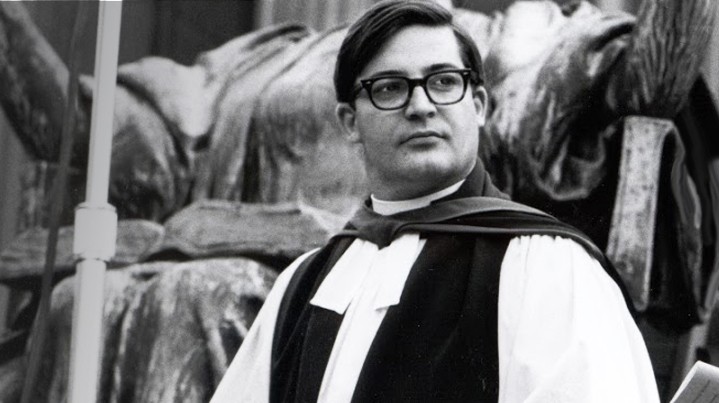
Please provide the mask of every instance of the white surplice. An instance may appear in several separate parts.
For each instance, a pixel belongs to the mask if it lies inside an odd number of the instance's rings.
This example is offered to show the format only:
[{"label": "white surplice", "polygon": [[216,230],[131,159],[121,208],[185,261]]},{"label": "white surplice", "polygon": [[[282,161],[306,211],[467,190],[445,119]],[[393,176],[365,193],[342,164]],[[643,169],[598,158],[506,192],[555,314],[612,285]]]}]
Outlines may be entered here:
[{"label": "white surplice", "polygon": [[[498,314],[499,402],[659,402],[652,366],[643,340],[627,309],[620,290],[596,260],[574,241],[558,237],[535,235],[517,237],[510,241],[501,267]],[[369,241],[355,240],[328,274],[309,303],[344,315],[322,382],[318,402],[350,402],[365,357],[388,308],[399,303],[404,284],[413,264],[426,242],[415,233],[404,233],[382,250]],[[248,334],[218,387],[211,403],[247,402],[269,402],[271,352],[276,318],[284,292],[295,270],[311,251],[293,263],[280,275]],[[373,207],[379,214],[390,214],[422,207],[455,191],[461,182],[436,193],[419,199],[391,202],[373,199]]]}]

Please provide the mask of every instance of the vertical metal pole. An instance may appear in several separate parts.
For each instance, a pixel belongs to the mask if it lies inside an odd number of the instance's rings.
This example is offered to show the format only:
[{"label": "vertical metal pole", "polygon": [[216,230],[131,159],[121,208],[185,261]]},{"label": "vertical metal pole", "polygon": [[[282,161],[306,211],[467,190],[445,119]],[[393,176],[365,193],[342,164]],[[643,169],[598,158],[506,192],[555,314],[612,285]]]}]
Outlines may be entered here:
[{"label": "vertical metal pole", "polygon": [[93,98],[90,145],[88,167],[86,201],[76,209],[74,251],[80,260],[77,266],[73,318],[68,396],[68,401],[75,403],[93,403],[97,401],[103,337],[102,329],[104,297],[104,282],[106,263],[114,254],[117,228],[117,217],[114,208],[107,203],[109,180],[114,108],[122,1],[100,1],[95,62],[95,84]]}]

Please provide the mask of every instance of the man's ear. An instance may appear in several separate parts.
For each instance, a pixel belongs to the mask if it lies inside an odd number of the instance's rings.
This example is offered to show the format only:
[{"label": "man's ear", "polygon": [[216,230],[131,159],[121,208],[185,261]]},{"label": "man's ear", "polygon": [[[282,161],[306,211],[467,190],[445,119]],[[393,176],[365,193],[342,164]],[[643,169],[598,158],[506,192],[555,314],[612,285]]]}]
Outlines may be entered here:
[{"label": "man's ear", "polygon": [[480,127],[484,126],[486,121],[487,106],[488,98],[488,94],[483,86],[479,86],[474,90],[473,99],[477,113],[477,122]]},{"label": "man's ear", "polygon": [[359,142],[360,138],[356,123],[356,110],[348,103],[339,103],[336,107],[335,111],[337,118],[345,133],[349,141],[355,143]]}]

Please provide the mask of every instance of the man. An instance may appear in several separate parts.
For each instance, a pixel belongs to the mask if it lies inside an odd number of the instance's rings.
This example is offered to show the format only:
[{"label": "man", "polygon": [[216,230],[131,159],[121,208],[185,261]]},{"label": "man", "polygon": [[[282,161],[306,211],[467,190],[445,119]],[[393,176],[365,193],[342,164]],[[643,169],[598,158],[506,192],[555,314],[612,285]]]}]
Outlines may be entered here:
[{"label": "man", "polygon": [[604,256],[581,234],[532,208],[510,202],[492,184],[477,157],[479,127],[484,124],[487,101],[480,56],[471,38],[453,22],[451,14],[433,3],[390,1],[377,4],[351,27],[339,52],[335,73],[337,115],[350,140],[361,148],[372,194],[345,229],[322,249],[305,254],[282,273],[215,394],[212,402],[313,401],[331,402],[366,401],[536,401],[569,402],[659,401],[647,352],[618,286],[600,264]]}]

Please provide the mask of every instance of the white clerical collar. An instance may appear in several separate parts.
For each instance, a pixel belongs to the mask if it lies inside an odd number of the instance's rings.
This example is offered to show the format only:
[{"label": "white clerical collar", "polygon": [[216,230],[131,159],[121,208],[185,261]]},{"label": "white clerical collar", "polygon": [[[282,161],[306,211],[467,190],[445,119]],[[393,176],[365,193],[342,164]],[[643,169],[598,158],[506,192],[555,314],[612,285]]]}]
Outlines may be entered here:
[{"label": "white clerical collar", "polygon": [[378,199],[371,194],[372,207],[375,212],[381,215],[390,215],[429,206],[431,202],[438,200],[451,194],[457,191],[461,185],[466,181],[463,179],[458,182],[446,188],[430,194],[416,198],[406,200],[390,201]]}]

